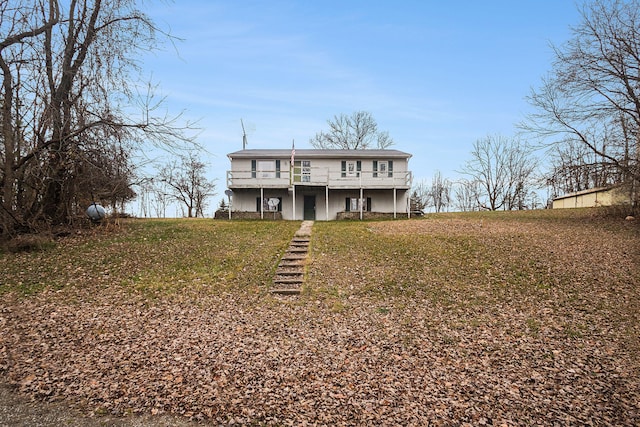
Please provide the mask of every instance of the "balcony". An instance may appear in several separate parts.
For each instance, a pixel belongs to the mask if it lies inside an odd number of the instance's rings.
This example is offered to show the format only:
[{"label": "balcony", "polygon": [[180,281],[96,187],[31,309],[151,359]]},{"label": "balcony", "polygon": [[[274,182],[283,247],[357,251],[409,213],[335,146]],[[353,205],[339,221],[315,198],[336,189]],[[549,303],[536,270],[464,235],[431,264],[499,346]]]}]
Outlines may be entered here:
[{"label": "balcony", "polygon": [[327,186],[331,189],[351,189],[355,188],[380,189],[410,189],[412,182],[412,175],[410,171],[401,171],[385,172],[365,170],[349,174],[339,171],[333,171],[327,168],[307,168],[293,174],[293,180],[290,171],[261,171],[239,170],[227,171],[227,187],[231,189],[250,188],[289,188],[294,184],[298,186]]}]

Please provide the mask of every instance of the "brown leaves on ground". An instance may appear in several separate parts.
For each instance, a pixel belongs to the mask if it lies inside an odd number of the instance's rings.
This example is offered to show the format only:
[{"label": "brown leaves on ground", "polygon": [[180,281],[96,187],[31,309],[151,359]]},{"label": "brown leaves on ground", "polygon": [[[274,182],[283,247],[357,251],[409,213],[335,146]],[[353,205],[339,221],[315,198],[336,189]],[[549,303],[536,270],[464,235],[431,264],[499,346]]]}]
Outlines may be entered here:
[{"label": "brown leaves on ground", "polygon": [[[638,295],[640,250],[638,225],[602,218],[521,213],[486,215],[448,215],[411,221],[315,223],[304,293],[298,297],[272,298],[266,279],[278,263],[272,253],[282,251],[293,234],[276,223],[237,222],[235,226],[210,222],[196,234],[236,235],[237,244],[198,240],[204,248],[179,272],[157,266],[153,275],[137,261],[125,269],[111,264],[109,279],[44,289],[26,297],[15,291],[3,293],[0,308],[0,367],[6,379],[23,393],[50,401],[64,400],[97,414],[176,414],[214,424],[318,425],[634,425],[640,424]],[[100,252],[107,252],[116,244],[132,245],[133,230],[115,241],[103,241]],[[198,256],[218,263],[215,276],[196,265]],[[231,252],[245,260],[242,266],[214,252]],[[172,251],[184,252],[180,237],[171,239]],[[163,248],[155,247],[166,265],[174,262]],[[152,265],[156,262],[151,248],[141,259]],[[0,262],[11,262],[24,255],[3,255]],[[167,276],[184,282],[176,289]],[[179,234],[191,235],[178,225]]]}]

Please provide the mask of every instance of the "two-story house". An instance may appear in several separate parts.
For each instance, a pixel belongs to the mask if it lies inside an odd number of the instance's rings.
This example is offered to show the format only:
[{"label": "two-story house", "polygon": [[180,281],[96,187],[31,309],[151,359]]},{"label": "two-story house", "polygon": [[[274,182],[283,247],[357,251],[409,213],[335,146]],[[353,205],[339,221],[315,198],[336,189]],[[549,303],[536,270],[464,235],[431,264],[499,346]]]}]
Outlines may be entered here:
[{"label": "two-story house", "polygon": [[339,218],[365,218],[374,214],[391,216],[410,215],[409,196],[412,180],[408,165],[411,154],[396,150],[378,150],[304,149],[295,150],[279,149],[246,149],[228,154],[232,167],[227,173],[227,187],[232,191],[231,212],[253,212],[257,218],[269,218],[273,215],[291,220],[333,220]]}]

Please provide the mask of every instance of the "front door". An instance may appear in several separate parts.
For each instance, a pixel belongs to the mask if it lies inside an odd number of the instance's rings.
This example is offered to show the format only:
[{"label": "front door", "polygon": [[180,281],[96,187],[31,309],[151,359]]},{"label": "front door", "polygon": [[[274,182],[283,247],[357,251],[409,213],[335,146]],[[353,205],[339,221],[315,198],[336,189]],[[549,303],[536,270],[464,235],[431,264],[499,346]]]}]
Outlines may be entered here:
[{"label": "front door", "polygon": [[314,195],[304,195],[304,205],[303,220],[315,220],[316,198]]}]

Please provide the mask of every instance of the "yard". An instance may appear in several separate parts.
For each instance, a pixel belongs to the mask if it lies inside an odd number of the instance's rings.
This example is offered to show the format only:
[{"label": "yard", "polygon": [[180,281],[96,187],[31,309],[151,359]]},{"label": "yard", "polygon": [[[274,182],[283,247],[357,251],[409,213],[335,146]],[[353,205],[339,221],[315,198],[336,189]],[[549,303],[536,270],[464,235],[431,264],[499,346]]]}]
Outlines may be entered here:
[{"label": "yard", "polygon": [[170,415],[205,424],[306,425],[640,425],[640,222],[610,217],[598,209],[430,215],[414,220],[314,223],[304,289],[300,296],[278,297],[268,293],[275,268],[300,222],[273,221],[135,220],[109,230],[98,228],[68,237],[34,252],[0,253],[0,379],[18,395],[66,406],[98,420],[117,415],[129,420]]}]

